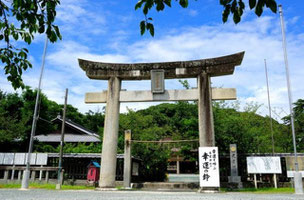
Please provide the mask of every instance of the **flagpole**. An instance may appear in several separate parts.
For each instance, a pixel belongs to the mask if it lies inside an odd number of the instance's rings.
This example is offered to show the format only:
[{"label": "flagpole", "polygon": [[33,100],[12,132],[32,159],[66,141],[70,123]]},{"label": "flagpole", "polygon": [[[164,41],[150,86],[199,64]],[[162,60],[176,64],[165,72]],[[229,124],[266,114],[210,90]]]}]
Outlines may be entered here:
[{"label": "flagpole", "polygon": [[279,5],[279,10],[281,26],[282,36],[282,43],[284,55],[285,67],[286,71],[287,87],[288,91],[289,105],[291,121],[292,134],[293,140],[294,151],[294,155],[295,163],[294,161],[295,171],[294,175],[295,193],[298,194],[303,194],[302,174],[299,171],[297,156],[296,141],[295,131],[294,122],[294,117],[292,105],[292,97],[291,88],[289,71],[288,60],[286,45],[285,27],[284,22],[283,16],[282,5]]},{"label": "flagpole", "polygon": [[275,152],[274,145],[274,138],[273,131],[272,116],[271,110],[270,97],[269,87],[268,76],[268,71],[267,66],[266,59],[264,59],[265,69],[266,81],[267,87],[268,103],[269,110],[270,124],[271,133],[272,141],[272,152],[273,156]]},{"label": "flagpole", "polygon": [[42,79],[44,71],[45,60],[47,47],[48,43],[48,39],[46,35],[43,52],[41,70],[40,75],[37,92],[35,105],[33,118],[31,132],[29,146],[26,163],[26,168],[23,174],[21,189],[28,189],[29,185],[30,169],[31,154],[33,149],[33,138],[35,134],[38,117],[37,114],[38,110],[38,106],[40,97],[40,91]]},{"label": "flagpole", "polygon": [[[268,103],[269,113],[270,123],[270,127],[272,143],[272,155],[274,156],[275,151],[274,144],[274,135],[273,130],[272,117],[271,108],[270,97],[269,86],[268,75],[268,71],[267,66],[266,59],[264,59],[265,69],[266,81],[267,87]],[[277,188],[277,177],[275,173],[273,175],[273,179],[275,188]]]}]

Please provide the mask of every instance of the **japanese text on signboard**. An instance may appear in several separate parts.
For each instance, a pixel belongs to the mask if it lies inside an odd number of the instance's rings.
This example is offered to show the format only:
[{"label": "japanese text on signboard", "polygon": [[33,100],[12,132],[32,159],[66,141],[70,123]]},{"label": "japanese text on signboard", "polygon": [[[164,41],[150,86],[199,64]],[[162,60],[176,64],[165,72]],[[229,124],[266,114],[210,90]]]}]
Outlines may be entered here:
[{"label": "japanese text on signboard", "polygon": [[200,166],[199,164],[200,174],[200,186],[203,187],[219,187],[219,174],[218,155],[218,151],[217,147],[200,147],[199,150],[199,160]]}]

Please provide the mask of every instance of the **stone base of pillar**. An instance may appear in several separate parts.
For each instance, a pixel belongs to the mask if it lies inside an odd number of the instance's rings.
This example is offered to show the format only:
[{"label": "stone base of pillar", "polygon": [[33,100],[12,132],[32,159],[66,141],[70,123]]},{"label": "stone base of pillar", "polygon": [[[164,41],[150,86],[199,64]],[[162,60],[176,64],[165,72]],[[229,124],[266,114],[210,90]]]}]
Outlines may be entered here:
[{"label": "stone base of pillar", "polygon": [[18,190],[27,191],[31,189],[25,188],[21,188]]},{"label": "stone base of pillar", "polygon": [[198,193],[219,193],[220,192],[219,187],[201,187],[200,189],[199,187]]},{"label": "stone base of pillar", "polygon": [[25,170],[24,169],[22,182],[21,189],[28,189],[29,185],[30,171],[31,170],[26,170],[28,169]]},{"label": "stone base of pillar", "polygon": [[303,194],[303,189],[302,176],[301,172],[294,172],[294,180],[295,194]]},{"label": "stone base of pillar", "polygon": [[243,188],[243,185],[241,181],[241,177],[239,176],[228,176],[228,182],[230,183],[228,187],[230,187],[230,189],[238,189]]},{"label": "stone base of pillar", "polygon": [[60,190],[61,188],[61,184],[56,184],[56,190]]}]

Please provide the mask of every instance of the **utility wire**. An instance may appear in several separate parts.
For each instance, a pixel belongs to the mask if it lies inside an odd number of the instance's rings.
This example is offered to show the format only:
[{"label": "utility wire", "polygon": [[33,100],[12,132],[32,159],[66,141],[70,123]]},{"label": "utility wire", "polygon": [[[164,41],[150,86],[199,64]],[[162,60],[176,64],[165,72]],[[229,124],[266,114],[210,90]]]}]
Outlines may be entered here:
[{"label": "utility wire", "polygon": [[192,139],[194,140],[173,140],[169,141],[171,140],[165,141],[162,140],[158,141],[147,141],[135,140],[131,140],[131,142],[140,143],[172,143],[187,142],[197,142],[200,140],[196,139]]},{"label": "utility wire", "polygon": [[53,124],[51,121],[44,119],[39,116],[38,115],[38,119],[48,123]]}]

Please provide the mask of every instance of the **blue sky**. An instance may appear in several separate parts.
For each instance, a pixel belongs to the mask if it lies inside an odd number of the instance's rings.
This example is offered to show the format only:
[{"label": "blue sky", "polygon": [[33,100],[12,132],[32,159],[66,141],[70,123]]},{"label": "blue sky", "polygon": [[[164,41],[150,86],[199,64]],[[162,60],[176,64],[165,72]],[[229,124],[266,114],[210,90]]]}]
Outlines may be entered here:
[{"label": "blue sky", "polygon": [[[76,107],[82,112],[100,109],[105,105],[101,104],[88,105],[84,103],[84,93],[89,92],[96,92],[107,89],[107,81],[90,80],[80,68],[77,62],[77,58],[106,62],[150,62],[188,60],[215,57],[246,51],[242,65],[236,68],[234,75],[212,78],[212,87],[233,87],[237,89],[238,99],[243,106],[251,102],[256,102],[263,105],[259,111],[263,115],[267,114],[267,97],[264,66],[264,59],[267,59],[270,83],[270,94],[275,119],[284,116],[289,112],[281,37],[279,14],[274,14],[266,10],[259,19],[247,6],[241,22],[236,25],[230,19],[226,24],[222,23],[221,18],[222,8],[217,0],[204,0],[190,1],[188,9],[183,9],[173,0],[173,7],[161,12],[152,11],[149,15],[154,18],[155,34],[154,39],[148,34],[140,36],[139,23],[144,17],[141,11],[134,11],[136,1],[118,0],[105,0],[101,1],[85,0],[62,0],[57,12],[57,21],[63,37],[62,41],[50,45],[47,52],[46,67],[42,86],[42,90],[50,99],[62,104],[65,88],[69,88],[69,96],[68,103]],[[304,98],[303,78],[304,74],[303,66],[304,56],[304,2],[300,0],[279,0],[278,3],[283,5],[286,26],[287,42],[293,99],[295,101],[300,98]],[[33,64],[33,68],[28,70],[23,76],[25,84],[34,88],[38,87],[38,83],[44,40],[44,36],[38,35],[33,43],[29,46],[30,52],[30,59]],[[150,81],[130,81],[123,83],[122,87],[129,90],[150,90]],[[9,92],[13,91],[1,67],[0,74],[0,89]],[[136,110],[144,108],[155,103],[121,104],[121,112],[126,112],[126,107]],[[166,89],[182,89],[181,84],[176,80],[166,81]],[[195,80],[189,80],[192,87],[196,86]]]}]

